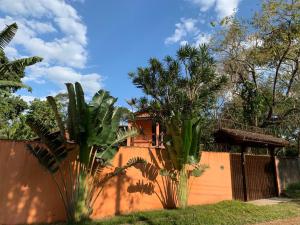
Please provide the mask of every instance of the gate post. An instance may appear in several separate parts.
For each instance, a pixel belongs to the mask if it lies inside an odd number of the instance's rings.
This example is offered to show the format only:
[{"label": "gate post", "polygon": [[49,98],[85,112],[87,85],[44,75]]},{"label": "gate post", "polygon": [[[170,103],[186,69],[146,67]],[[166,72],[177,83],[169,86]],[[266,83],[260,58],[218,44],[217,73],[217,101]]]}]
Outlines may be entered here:
[{"label": "gate post", "polygon": [[270,154],[271,158],[271,162],[273,170],[274,179],[274,183],[276,195],[277,198],[279,195],[279,189],[277,177],[277,169],[276,164],[275,151],[275,147],[271,146],[273,147],[268,147]]},{"label": "gate post", "polygon": [[241,166],[242,170],[243,186],[244,200],[246,203],[247,199],[247,187],[246,180],[245,165],[245,158],[244,153],[247,148],[246,146],[242,145],[241,146]]}]

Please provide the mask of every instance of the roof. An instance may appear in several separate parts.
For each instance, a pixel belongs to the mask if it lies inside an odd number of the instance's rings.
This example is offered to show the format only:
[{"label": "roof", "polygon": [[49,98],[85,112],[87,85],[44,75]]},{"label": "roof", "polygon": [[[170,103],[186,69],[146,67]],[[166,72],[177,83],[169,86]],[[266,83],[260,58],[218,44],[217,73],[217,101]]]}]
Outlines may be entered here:
[{"label": "roof", "polygon": [[152,117],[151,116],[148,112],[144,111],[139,111],[134,113],[135,117],[134,119],[128,119],[128,121],[132,121],[135,120],[133,121],[142,120],[152,120]]},{"label": "roof", "polygon": [[251,147],[284,147],[289,145],[289,143],[286,139],[276,137],[272,135],[259,133],[248,131],[237,129],[225,128],[221,128],[216,131],[214,135],[215,135],[216,142],[221,143],[226,143],[234,145],[243,145]]}]

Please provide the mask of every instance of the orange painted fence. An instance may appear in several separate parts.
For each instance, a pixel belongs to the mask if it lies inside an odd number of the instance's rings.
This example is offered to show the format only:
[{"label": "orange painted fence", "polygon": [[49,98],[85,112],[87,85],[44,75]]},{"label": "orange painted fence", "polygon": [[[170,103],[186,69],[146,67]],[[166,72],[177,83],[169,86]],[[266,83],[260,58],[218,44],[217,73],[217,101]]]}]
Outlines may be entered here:
[{"label": "orange painted fence", "polygon": [[[14,224],[35,223],[60,221],[65,219],[65,215],[63,205],[55,185],[49,173],[40,166],[38,162],[26,149],[26,142],[0,140],[0,224]],[[121,147],[112,164],[118,166],[123,165],[131,158],[137,156],[143,157],[150,164],[137,168],[130,168],[126,174],[114,178],[107,184],[95,205],[93,214],[93,218],[101,218],[118,214],[147,210],[162,209],[164,205],[172,206],[172,200],[174,196],[170,190],[173,187],[164,185],[162,178],[158,173],[157,168],[162,166],[166,159],[164,150],[136,147]],[[230,165],[230,154],[218,152],[202,152],[201,164],[209,166],[201,177],[191,179],[191,186],[189,200],[190,205],[214,203],[219,201],[232,199],[232,191]]]}]

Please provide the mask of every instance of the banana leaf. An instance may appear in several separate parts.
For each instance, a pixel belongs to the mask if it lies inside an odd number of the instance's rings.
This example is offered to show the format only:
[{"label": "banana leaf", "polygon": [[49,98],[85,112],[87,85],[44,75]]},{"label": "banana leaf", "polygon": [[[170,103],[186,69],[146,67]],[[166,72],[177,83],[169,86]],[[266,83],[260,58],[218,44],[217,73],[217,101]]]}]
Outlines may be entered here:
[{"label": "banana leaf", "polygon": [[78,141],[79,128],[77,110],[76,99],[75,92],[73,84],[69,83],[66,84],[67,87],[69,100],[68,109],[68,114],[67,127],[69,134],[70,139],[73,140]]},{"label": "banana leaf", "polygon": [[182,130],[182,143],[183,141],[182,148],[181,159],[182,164],[186,164],[188,160],[188,158],[190,151],[192,140],[192,121],[191,119],[187,119],[183,121]]},{"label": "banana leaf", "polygon": [[54,97],[50,96],[48,96],[47,99],[48,102],[52,109],[52,110],[54,113],[56,120],[57,123],[60,130],[61,138],[64,139],[65,139],[65,130],[64,125],[62,121],[62,119],[58,111],[57,105],[55,100]]},{"label": "banana leaf", "polygon": [[56,173],[59,168],[59,164],[55,157],[48,149],[37,145],[38,146],[35,146],[28,144],[26,149],[34,156],[38,159],[39,163],[52,174]]}]

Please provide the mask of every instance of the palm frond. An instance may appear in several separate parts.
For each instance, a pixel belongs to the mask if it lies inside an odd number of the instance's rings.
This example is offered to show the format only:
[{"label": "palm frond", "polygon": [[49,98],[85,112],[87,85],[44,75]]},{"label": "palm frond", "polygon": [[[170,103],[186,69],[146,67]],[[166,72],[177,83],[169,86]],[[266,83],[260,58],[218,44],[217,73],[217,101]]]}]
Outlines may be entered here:
[{"label": "palm frond", "polygon": [[183,141],[181,159],[183,164],[185,164],[187,161],[189,155],[192,139],[192,120],[190,119],[188,119],[183,121],[182,133],[182,137]]},{"label": "palm frond", "polygon": [[28,66],[30,66],[42,61],[43,59],[43,58],[36,56],[32,56],[34,57],[30,57],[18,59],[8,63],[8,65],[17,67],[24,68]]},{"label": "palm frond", "polygon": [[62,160],[66,157],[68,153],[64,141],[58,133],[52,133],[44,126],[40,123],[34,119],[30,117],[28,117],[26,121],[26,122],[29,126],[38,136],[41,140],[42,143],[46,145],[58,162]]},{"label": "palm frond", "polygon": [[63,123],[62,120],[60,113],[58,112],[58,108],[55,100],[54,97],[50,96],[49,97],[48,95],[47,100],[53,111],[56,119],[57,124],[60,130],[61,138],[64,139],[65,139],[65,128]]},{"label": "palm frond", "polygon": [[79,128],[78,124],[77,111],[76,99],[75,92],[73,84],[69,83],[66,84],[67,87],[69,100],[68,109],[68,116],[67,127],[69,134],[71,140],[76,140],[77,142],[78,136],[78,132]]},{"label": "palm frond", "polygon": [[195,161],[198,162],[200,161],[200,154],[201,150],[200,145],[200,122],[199,120],[193,124],[192,131],[192,142],[191,144],[189,156]]},{"label": "palm frond", "polygon": [[[120,130],[116,132],[116,136],[114,140],[107,144],[105,143],[101,143],[103,144],[102,146],[103,150],[98,152],[97,154],[97,158],[100,158],[104,160],[104,161],[108,161],[112,159],[118,151],[118,144],[123,141],[130,137],[136,136],[138,133],[138,131],[136,129],[132,128],[132,129],[125,131],[127,130]],[[101,144],[100,142],[99,144]],[[115,132],[114,133],[115,135]]]},{"label": "palm frond", "polygon": [[108,162],[114,158],[114,157],[118,151],[119,150],[115,147],[106,147],[104,150],[97,152],[97,157],[99,160],[100,158],[102,162],[103,160],[103,163]]},{"label": "palm frond", "polygon": [[13,38],[15,35],[17,31],[18,27],[16,23],[12,23],[14,24],[9,25],[4,29],[1,31],[0,36],[0,48],[3,50],[9,43]]},{"label": "palm frond", "polygon": [[20,82],[11,81],[5,80],[0,80],[0,88],[3,87],[14,87],[25,88],[29,91],[32,91],[32,88]]},{"label": "palm frond", "polygon": [[76,82],[75,85],[77,109],[77,111],[79,119],[79,123],[80,133],[87,132],[88,121],[87,114],[88,110],[87,109],[87,105],[84,98],[84,93],[82,88],[80,84],[81,83]]},{"label": "palm frond", "polygon": [[1,64],[0,67],[0,72],[1,74],[14,73],[20,73],[28,66],[30,66],[42,61],[43,59],[43,58],[35,56],[33,57],[31,57],[19,59],[9,62]]},{"label": "palm frond", "polygon": [[115,133],[117,133],[116,138],[111,144],[110,146],[113,146],[125,140],[130,137],[134,137],[134,136],[138,135],[138,133],[137,129],[133,128],[132,128],[128,130],[120,130]]}]

